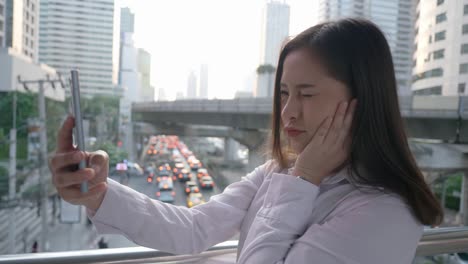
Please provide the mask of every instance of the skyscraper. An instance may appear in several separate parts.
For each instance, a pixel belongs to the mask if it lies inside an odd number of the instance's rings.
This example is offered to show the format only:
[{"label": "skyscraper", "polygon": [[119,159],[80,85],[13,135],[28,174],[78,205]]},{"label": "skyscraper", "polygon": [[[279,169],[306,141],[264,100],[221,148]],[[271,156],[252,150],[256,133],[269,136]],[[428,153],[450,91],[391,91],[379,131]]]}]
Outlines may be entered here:
[{"label": "skyscraper", "polygon": [[[38,59],[37,52],[38,54],[38,22],[39,15],[38,0],[7,0],[5,1],[0,1],[0,13],[4,14],[4,20],[1,19],[2,15],[0,14],[0,39],[1,37],[0,43],[5,42],[5,46],[13,48],[15,51],[33,59],[36,63]],[[4,33],[2,34],[2,28],[4,28]]]},{"label": "skyscraper", "polygon": [[134,33],[134,23],[135,19],[134,15],[128,7],[124,7],[126,8],[121,8],[120,17],[120,30],[121,32],[125,32]]},{"label": "skyscraper", "polygon": [[204,64],[202,64],[200,68],[200,93],[199,97],[202,99],[207,99],[208,97],[208,65]]},{"label": "skyscraper", "polygon": [[290,6],[285,3],[275,0],[270,0],[266,5],[264,12],[262,33],[261,64],[269,64],[276,67],[281,47],[285,40],[289,35]]},{"label": "skyscraper", "polygon": [[266,5],[262,23],[261,52],[260,65],[257,71],[257,86],[256,97],[271,97],[273,94],[273,77],[277,64],[277,62],[282,45],[289,35],[289,26],[290,8],[284,1],[282,2],[275,0],[269,0]]},{"label": "skyscraper", "polygon": [[413,8],[413,1],[403,0],[387,1],[389,0],[319,0],[319,22],[321,22],[349,17],[359,17],[368,19],[375,23],[384,33],[391,49],[395,70],[399,95],[410,95],[411,87],[411,60],[413,48],[413,40],[414,34],[412,29],[413,25],[413,18],[412,14]]},{"label": "skyscraper", "polygon": [[466,83],[468,82],[468,3],[461,1],[437,0],[439,1],[419,1],[415,9],[415,50],[413,58],[413,94],[420,95],[467,95]]},{"label": "skyscraper", "polygon": [[187,86],[187,99],[193,99],[197,98],[197,77],[194,72],[195,71],[191,71],[188,77]]},{"label": "skyscraper", "polygon": [[139,50],[138,48],[138,56],[137,60],[138,66],[138,71],[140,74],[140,81],[141,91],[140,93],[141,97],[141,101],[154,101],[154,89],[151,85],[150,81],[151,63],[151,54],[145,50],[140,48]]},{"label": "skyscraper", "polygon": [[68,76],[70,70],[75,68],[80,71],[81,92],[84,96],[101,95],[112,95],[116,93],[115,85],[117,81],[117,63],[113,63],[118,60],[118,33],[114,28],[114,0],[87,1],[77,0],[40,0],[40,30],[41,34],[39,40],[39,60],[55,68],[60,72]]},{"label": "skyscraper", "polygon": [[0,0],[0,47],[4,47],[5,45],[5,0]]}]

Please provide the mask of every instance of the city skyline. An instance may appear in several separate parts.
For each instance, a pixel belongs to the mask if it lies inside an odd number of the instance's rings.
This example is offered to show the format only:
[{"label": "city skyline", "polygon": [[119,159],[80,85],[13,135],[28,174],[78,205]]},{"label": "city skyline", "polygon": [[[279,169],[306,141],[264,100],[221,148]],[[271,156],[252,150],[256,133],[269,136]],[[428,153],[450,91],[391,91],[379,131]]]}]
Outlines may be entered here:
[{"label": "city skyline", "polygon": [[[152,54],[151,84],[155,87],[157,95],[160,88],[164,88],[167,100],[174,100],[177,92],[185,92],[187,88],[187,77],[192,69],[198,69],[203,63],[209,67],[208,90],[208,98],[217,98],[224,99],[233,98],[237,91],[251,90],[255,87],[246,87],[247,82],[251,86],[251,75],[259,65],[260,61],[262,9],[267,1],[250,1],[246,0],[231,2],[227,6],[225,1],[206,0],[194,2],[178,0],[161,4],[138,1],[118,0],[118,7],[129,7],[135,14],[135,40],[136,46],[143,48]],[[315,1],[295,0],[286,1],[291,7],[290,35],[295,35],[315,24],[316,17]]]}]

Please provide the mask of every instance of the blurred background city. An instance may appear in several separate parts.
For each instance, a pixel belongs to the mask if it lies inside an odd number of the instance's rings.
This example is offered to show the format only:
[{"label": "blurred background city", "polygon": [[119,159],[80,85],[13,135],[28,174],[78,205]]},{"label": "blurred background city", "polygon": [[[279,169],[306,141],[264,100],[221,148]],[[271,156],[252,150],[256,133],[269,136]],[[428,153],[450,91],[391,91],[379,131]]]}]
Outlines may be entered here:
[{"label": "blurred background city", "polygon": [[[19,254],[37,252],[52,252],[137,246],[123,236],[98,235],[86,216],[84,209],[63,202],[52,185],[47,162],[55,148],[58,129],[70,111],[70,70],[79,69],[86,151],[105,150],[110,156],[110,177],[155,199],[187,207],[202,204],[269,158],[263,154],[264,139],[268,136],[272,106],[273,86],[279,51],[285,40],[320,22],[347,17],[363,17],[371,20],[381,28],[389,42],[395,67],[401,111],[405,121],[411,148],[427,181],[445,209],[444,227],[464,226],[468,224],[468,73],[468,0],[196,0],[147,1],[139,0],[0,0],[0,254]],[[468,255],[461,252],[417,257],[413,263],[468,263]]]}]

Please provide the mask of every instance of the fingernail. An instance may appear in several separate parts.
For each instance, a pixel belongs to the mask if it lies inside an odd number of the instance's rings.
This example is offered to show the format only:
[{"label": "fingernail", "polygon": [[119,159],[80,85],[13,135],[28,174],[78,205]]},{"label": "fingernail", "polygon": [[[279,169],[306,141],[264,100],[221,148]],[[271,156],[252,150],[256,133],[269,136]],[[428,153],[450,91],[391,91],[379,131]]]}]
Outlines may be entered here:
[{"label": "fingernail", "polygon": [[96,165],[92,165],[92,169],[94,170],[96,174],[99,173],[100,169],[100,166]]}]

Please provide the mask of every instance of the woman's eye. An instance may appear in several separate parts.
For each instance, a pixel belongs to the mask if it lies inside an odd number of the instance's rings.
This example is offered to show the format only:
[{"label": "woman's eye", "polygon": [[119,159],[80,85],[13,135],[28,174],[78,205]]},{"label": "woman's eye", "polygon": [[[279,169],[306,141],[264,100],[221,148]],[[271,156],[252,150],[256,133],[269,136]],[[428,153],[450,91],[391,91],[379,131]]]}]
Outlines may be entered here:
[{"label": "woman's eye", "polygon": [[287,96],[290,94],[286,91],[280,91],[281,96]]},{"label": "woman's eye", "polygon": [[315,95],[309,94],[302,94],[303,97],[312,97]]}]

